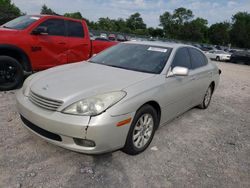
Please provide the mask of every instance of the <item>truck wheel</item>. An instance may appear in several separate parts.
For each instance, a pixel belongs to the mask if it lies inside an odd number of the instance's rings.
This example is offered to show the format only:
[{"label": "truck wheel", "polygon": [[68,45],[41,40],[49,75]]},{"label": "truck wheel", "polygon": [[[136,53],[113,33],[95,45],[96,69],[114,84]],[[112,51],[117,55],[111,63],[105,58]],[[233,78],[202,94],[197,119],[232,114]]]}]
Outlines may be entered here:
[{"label": "truck wheel", "polygon": [[19,86],[20,86],[23,80],[24,75],[23,73],[23,69],[21,65],[18,61],[11,57],[7,56],[0,56],[0,91],[4,91],[8,90],[15,89]]}]

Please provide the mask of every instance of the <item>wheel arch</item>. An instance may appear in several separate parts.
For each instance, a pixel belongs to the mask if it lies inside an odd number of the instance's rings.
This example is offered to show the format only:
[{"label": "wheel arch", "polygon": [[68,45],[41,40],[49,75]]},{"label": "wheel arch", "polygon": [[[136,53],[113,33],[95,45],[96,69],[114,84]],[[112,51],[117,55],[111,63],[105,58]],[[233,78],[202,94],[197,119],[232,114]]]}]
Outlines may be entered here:
[{"label": "wheel arch", "polygon": [[161,108],[158,102],[157,102],[153,100],[152,100],[150,101],[149,101],[145,103],[142,105],[141,106],[139,109],[146,105],[150,105],[151,106],[156,110],[158,119],[157,126],[158,129],[160,123],[161,117]]},{"label": "wheel arch", "polygon": [[215,86],[215,81],[213,81],[209,84],[212,86],[212,94],[214,92]]},{"label": "wheel arch", "polygon": [[19,62],[20,62],[24,70],[28,72],[32,71],[32,68],[30,60],[28,56],[25,51],[18,47],[13,45],[5,44],[0,44],[0,56],[2,55],[11,57],[15,59]]}]

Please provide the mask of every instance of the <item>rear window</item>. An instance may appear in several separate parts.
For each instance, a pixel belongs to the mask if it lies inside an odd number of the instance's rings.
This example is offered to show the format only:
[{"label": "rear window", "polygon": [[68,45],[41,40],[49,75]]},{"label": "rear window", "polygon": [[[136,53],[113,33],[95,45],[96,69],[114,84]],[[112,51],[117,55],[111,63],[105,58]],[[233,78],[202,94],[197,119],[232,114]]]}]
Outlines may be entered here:
[{"label": "rear window", "polygon": [[67,21],[68,25],[68,36],[71,37],[76,37],[83,38],[84,36],[84,32],[83,28],[82,23],[74,21]]},{"label": "rear window", "polygon": [[192,68],[194,69],[207,65],[207,59],[203,53],[202,53],[198,50],[193,48],[189,48],[189,50],[191,58]]}]

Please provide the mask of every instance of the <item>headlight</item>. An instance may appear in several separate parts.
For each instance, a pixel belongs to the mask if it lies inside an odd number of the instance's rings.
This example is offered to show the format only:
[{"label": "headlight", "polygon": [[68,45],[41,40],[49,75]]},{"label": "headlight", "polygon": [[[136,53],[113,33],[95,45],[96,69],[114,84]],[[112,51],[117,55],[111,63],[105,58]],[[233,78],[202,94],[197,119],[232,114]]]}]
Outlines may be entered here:
[{"label": "headlight", "polygon": [[79,101],[65,108],[62,112],[65,113],[74,115],[93,116],[97,115],[101,113],[118,102],[127,95],[126,94],[124,91],[118,91],[116,92],[112,92],[94,96]]}]

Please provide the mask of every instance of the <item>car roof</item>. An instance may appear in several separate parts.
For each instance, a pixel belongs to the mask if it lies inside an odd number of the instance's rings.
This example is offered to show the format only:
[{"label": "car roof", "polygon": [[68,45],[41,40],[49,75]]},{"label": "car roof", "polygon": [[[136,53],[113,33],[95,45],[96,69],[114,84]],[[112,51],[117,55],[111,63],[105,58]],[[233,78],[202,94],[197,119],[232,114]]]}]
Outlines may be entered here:
[{"label": "car roof", "polygon": [[31,16],[45,18],[43,17],[52,18],[56,18],[68,20],[77,21],[85,21],[85,19],[76,19],[68,17],[65,17],[61,15],[49,15],[43,14],[37,15],[33,14],[35,15],[28,15],[26,16]]},{"label": "car roof", "polygon": [[148,45],[156,46],[161,47],[174,48],[185,47],[189,47],[196,48],[194,47],[193,46],[180,43],[168,42],[152,41],[127,41],[129,42],[124,42],[128,44],[133,44]]}]

